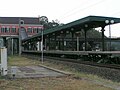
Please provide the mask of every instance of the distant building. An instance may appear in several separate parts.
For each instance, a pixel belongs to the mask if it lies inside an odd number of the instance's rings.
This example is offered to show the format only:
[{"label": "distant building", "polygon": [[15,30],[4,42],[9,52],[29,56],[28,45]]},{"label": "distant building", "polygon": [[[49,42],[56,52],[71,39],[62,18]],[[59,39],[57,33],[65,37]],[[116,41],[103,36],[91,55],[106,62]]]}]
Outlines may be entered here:
[{"label": "distant building", "polygon": [[42,31],[40,30],[44,27],[43,26],[39,24],[39,18],[29,17],[0,17],[0,36],[2,43],[0,45],[4,46],[13,51],[13,53],[17,53],[18,51],[18,41],[19,29],[21,25],[21,28],[25,28],[24,29],[28,35],[28,37],[36,34],[40,32]]},{"label": "distant building", "polygon": [[29,37],[31,35],[33,35],[40,32],[41,28],[43,28],[42,25],[39,24],[39,18],[27,17],[0,17],[0,36],[18,36],[19,25],[19,21],[21,20],[23,25],[21,26],[25,28],[27,33],[28,33]]}]

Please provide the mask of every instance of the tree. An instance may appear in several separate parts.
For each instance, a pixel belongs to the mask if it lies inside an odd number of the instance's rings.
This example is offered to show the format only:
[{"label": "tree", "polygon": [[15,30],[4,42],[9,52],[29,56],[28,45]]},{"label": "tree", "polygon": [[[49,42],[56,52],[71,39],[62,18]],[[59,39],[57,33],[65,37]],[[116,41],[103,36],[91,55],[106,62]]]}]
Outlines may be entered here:
[{"label": "tree", "polygon": [[47,17],[45,16],[41,16],[40,19],[40,24],[44,26],[44,29],[47,29],[48,27],[48,22],[49,22]]},{"label": "tree", "polygon": [[51,20],[53,21],[48,23],[49,28],[52,28],[60,25],[59,24],[57,21],[53,20]]},{"label": "tree", "polygon": [[44,26],[44,29],[48,29],[58,26],[62,26],[64,24],[60,24],[59,20],[58,19],[52,20],[50,23],[47,17],[45,16],[41,16],[40,19],[40,24]]},{"label": "tree", "polygon": [[101,32],[98,31],[94,29],[92,29],[88,31],[88,38],[101,38],[102,36]]}]

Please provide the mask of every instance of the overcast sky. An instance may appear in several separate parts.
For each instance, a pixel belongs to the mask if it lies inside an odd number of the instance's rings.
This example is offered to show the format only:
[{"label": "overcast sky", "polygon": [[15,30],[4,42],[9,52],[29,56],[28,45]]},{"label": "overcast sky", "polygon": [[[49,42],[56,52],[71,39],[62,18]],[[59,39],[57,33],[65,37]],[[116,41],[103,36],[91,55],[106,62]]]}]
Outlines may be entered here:
[{"label": "overcast sky", "polygon": [[[57,19],[62,23],[68,23],[78,19],[82,18],[86,16],[92,15],[103,16],[117,17],[120,18],[120,0],[0,0],[0,16],[13,17],[38,17],[39,15],[42,16],[47,16],[49,20],[49,21]],[[115,26],[111,26],[112,36],[119,36],[120,38],[120,25],[113,25]],[[107,27],[105,34],[108,36],[109,36],[108,31],[109,31]]]}]

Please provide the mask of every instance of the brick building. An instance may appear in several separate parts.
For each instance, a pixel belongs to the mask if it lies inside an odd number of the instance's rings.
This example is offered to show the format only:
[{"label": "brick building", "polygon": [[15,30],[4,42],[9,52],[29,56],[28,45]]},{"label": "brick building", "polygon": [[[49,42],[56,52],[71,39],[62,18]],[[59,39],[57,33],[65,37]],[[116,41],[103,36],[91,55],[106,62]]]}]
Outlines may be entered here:
[{"label": "brick building", "polygon": [[[27,36],[22,36],[25,37],[29,36],[27,37],[29,37],[38,33],[42,31],[40,30],[44,27],[43,26],[39,24],[39,18],[31,17],[0,17],[0,46],[4,46],[7,47],[9,51],[13,51],[11,52],[14,53],[18,53],[19,49],[18,51],[19,42],[18,44],[19,40],[18,42],[19,33],[19,28],[21,27],[23,29],[20,29],[20,30],[24,29],[24,30],[27,34]],[[8,53],[12,53],[10,52],[8,52]],[[23,35],[22,32],[21,34]]]}]

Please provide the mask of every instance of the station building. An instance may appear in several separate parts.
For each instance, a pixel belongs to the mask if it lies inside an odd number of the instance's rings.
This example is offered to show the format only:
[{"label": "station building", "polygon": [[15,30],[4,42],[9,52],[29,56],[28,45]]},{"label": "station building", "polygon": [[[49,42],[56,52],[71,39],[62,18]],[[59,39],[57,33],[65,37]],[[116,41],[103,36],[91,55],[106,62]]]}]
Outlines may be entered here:
[{"label": "station building", "polygon": [[[0,47],[7,47],[8,51],[8,53],[11,53],[12,50],[12,53],[17,54],[19,50],[18,51],[19,47],[18,49],[19,45],[19,41],[18,37],[19,38],[19,28],[21,28],[23,29],[20,29],[20,30],[25,29],[24,30],[26,33],[26,36],[21,36],[24,37],[29,37],[38,33],[42,31],[40,30],[44,27],[41,25],[40,25],[38,16],[37,18],[35,17],[0,17]],[[20,35],[25,35],[25,34],[20,33],[22,34]]]}]

